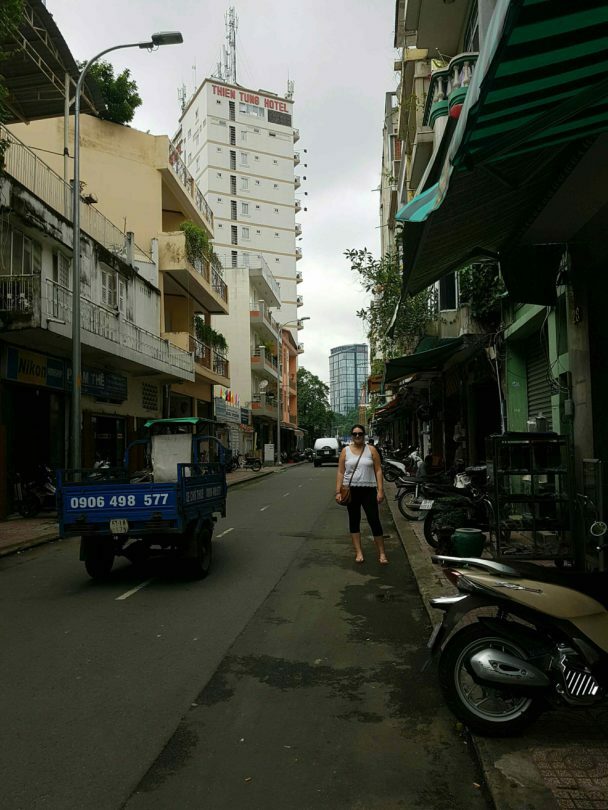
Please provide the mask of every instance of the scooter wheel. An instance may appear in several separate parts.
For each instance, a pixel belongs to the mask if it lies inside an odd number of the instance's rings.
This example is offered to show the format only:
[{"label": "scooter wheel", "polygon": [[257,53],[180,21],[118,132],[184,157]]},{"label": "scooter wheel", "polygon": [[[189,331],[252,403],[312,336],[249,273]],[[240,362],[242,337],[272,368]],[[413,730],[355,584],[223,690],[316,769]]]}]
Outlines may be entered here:
[{"label": "scooter wheel", "polygon": [[438,527],[435,518],[435,514],[433,510],[429,510],[424,518],[423,527],[423,531],[425,539],[432,548],[437,549],[439,545],[439,538]]},{"label": "scooter wheel", "polygon": [[415,491],[405,490],[398,498],[397,504],[400,512],[406,520],[418,521],[420,517],[420,498],[416,496]]},{"label": "scooter wheel", "polygon": [[261,462],[259,460],[257,461],[252,463],[251,467],[253,471],[260,471],[262,466]]},{"label": "scooter wheel", "polygon": [[390,468],[386,468],[383,472],[385,480],[389,482],[393,482],[397,479],[398,475],[398,472]]},{"label": "scooter wheel", "polygon": [[526,658],[525,652],[519,646],[477,623],[463,628],[450,639],[442,652],[439,662],[439,681],[449,708],[469,729],[481,735],[498,737],[519,734],[542,712],[543,704],[540,698],[535,698],[505,689],[490,687],[476,683],[470,673],[470,659],[477,653],[490,647],[520,658]]}]

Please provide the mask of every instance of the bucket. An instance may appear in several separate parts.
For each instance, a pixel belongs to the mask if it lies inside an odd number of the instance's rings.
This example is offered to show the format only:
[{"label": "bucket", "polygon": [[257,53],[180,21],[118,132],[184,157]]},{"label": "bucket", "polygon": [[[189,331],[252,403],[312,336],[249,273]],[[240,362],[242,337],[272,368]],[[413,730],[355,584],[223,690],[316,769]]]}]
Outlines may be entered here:
[{"label": "bucket", "polygon": [[485,536],[481,530],[473,528],[457,528],[452,535],[452,544],[455,556],[464,557],[480,557],[484,548],[485,540]]}]

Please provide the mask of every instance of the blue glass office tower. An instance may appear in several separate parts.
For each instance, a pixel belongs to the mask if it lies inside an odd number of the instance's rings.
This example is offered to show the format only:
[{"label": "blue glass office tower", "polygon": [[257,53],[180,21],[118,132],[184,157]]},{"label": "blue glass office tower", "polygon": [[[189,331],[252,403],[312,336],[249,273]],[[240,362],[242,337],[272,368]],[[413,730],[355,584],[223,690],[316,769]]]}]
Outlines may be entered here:
[{"label": "blue glass office tower", "polygon": [[368,348],[367,344],[352,344],[332,348],[329,359],[330,379],[330,400],[331,408],[334,412],[344,415],[360,405],[362,386],[366,383],[369,371]]}]

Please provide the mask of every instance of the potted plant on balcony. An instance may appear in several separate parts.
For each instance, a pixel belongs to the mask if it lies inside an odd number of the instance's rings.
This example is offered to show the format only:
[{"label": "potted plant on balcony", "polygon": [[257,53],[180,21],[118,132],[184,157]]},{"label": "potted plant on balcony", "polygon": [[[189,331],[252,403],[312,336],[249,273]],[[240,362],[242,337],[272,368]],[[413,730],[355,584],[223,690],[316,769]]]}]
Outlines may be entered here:
[{"label": "potted plant on balcony", "polygon": [[218,352],[225,355],[228,349],[228,345],[226,339],[223,334],[215,330],[200,317],[195,317],[195,333],[199,341]]},{"label": "potted plant on balcony", "polygon": [[186,256],[189,262],[194,266],[201,265],[209,259],[210,247],[209,236],[205,230],[191,221],[186,221],[180,224],[180,229],[185,235],[185,240]]}]

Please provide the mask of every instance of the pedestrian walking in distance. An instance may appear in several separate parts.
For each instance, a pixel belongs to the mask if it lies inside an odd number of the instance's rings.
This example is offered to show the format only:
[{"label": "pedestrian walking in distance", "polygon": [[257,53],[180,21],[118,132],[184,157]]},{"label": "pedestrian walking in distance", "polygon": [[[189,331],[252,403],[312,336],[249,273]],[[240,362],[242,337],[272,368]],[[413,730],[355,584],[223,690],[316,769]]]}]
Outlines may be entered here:
[{"label": "pedestrian walking in distance", "polygon": [[[360,525],[361,521],[361,508],[363,508],[375,541],[379,561],[382,565],[388,563],[385,551],[382,526],[379,517],[378,504],[384,500],[382,467],[379,455],[375,447],[365,444],[365,427],[358,424],[352,427],[351,432],[352,442],[343,449],[340,455],[336,483],[336,503],[343,503],[345,496],[349,520],[349,528],[355,553],[355,563],[364,563],[364,557],[361,545]],[[349,494],[345,495],[344,487],[349,487]]]}]

